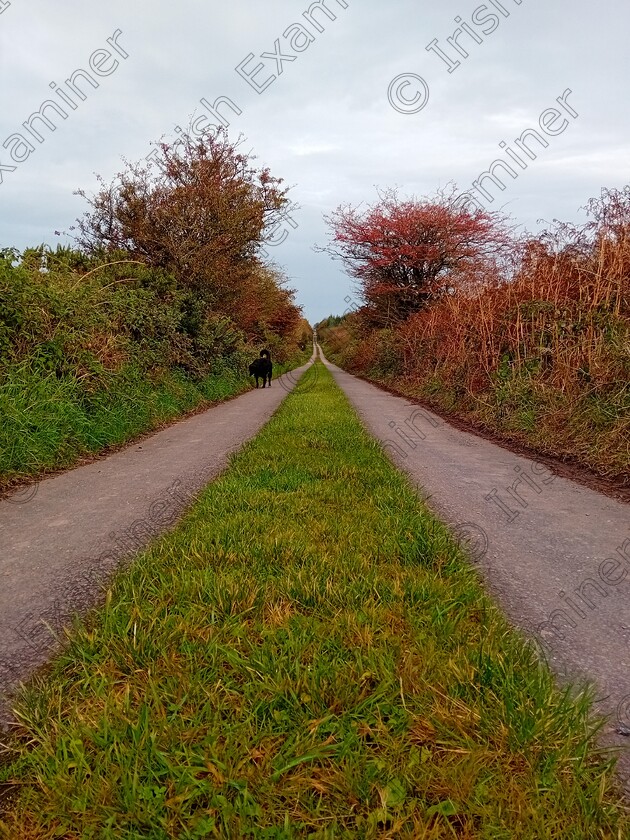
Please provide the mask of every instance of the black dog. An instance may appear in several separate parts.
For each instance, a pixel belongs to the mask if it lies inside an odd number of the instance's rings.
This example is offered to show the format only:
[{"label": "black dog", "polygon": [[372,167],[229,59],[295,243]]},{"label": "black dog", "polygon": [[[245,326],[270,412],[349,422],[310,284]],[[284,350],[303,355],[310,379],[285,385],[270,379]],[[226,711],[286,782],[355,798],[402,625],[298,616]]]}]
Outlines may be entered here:
[{"label": "black dog", "polygon": [[263,382],[263,387],[264,389],[267,382],[271,388],[272,370],[272,364],[270,354],[268,350],[262,350],[260,353],[260,358],[257,359],[249,365],[249,375],[255,377],[256,381],[256,388],[259,388],[259,378],[262,378]]}]

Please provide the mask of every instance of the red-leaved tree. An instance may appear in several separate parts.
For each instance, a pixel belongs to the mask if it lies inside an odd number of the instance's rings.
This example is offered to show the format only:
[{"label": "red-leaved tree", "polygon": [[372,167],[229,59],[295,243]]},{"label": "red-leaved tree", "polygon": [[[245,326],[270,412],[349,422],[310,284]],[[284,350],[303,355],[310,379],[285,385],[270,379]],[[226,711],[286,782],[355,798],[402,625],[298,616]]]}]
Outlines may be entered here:
[{"label": "red-leaved tree", "polygon": [[331,230],[331,239],[328,245],[320,249],[343,262],[349,274],[358,280],[360,292],[367,306],[367,315],[375,324],[396,323],[404,320],[447,291],[478,284],[493,272],[504,271],[513,233],[504,217],[498,213],[459,206],[457,188],[453,184],[450,189],[438,192],[435,197],[401,199],[395,189],[379,192],[379,202],[366,208],[341,205],[333,214],[324,217]]}]

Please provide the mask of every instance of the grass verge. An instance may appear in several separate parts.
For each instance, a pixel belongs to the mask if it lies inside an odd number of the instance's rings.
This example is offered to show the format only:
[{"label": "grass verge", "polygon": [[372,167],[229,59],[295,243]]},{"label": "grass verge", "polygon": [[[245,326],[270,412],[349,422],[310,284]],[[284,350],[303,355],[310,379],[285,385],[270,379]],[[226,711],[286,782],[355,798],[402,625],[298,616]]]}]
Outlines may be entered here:
[{"label": "grass verge", "polygon": [[627,838],[630,822],[616,801],[611,764],[595,750],[588,700],[557,691],[547,670],[484,594],[474,571],[442,525],[420,504],[412,489],[361,426],[345,398],[319,362],[307,372],[314,384],[289,396],[267,427],[233,459],[229,470],[207,489],[175,531],[158,541],[110,585],[104,606],[74,627],[67,650],[22,695],[17,709],[21,723],[0,780],[13,785],[18,796],[0,819],[0,836],[19,840],[248,838],[551,838]]},{"label": "grass verge", "polygon": [[[73,378],[58,379],[53,372],[46,374],[24,365],[13,368],[0,382],[0,491],[8,491],[14,485],[50,471],[71,467],[84,457],[119,447],[186,415],[243,393],[252,388],[252,379],[227,366],[221,371],[198,381],[172,370],[164,370],[155,381],[148,380],[144,371],[130,367],[111,375],[110,388],[86,396],[78,380]],[[308,361],[311,352],[306,352],[290,362],[283,364],[274,363],[274,378]]]},{"label": "grass verge", "polygon": [[[378,333],[363,337],[360,344],[349,340],[346,331],[339,327],[340,335],[334,336],[334,329],[323,329],[320,338],[326,357],[343,369],[404,396],[419,400],[444,416],[467,423],[509,444],[515,444],[589,472],[622,488],[630,488],[630,392],[628,373],[611,374],[609,381],[596,387],[581,379],[579,386],[572,382],[547,382],[535,365],[513,369],[511,361],[506,358],[497,371],[486,372],[480,360],[475,368],[473,351],[465,355],[460,364],[453,366],[438,353],[429,364],[425,355],[407,350],[407,360],[399,358],[401,343],[391,346],[392,336],[387,330],[378,340]],[[477,378],[474,388],[466,378],[467,374]],[[379,352],[368,353],[365,348],[377,348]],[[573,363],[572,371],[579,370],[579,364]],[[615,347],[624,343],[615,337]]]}]

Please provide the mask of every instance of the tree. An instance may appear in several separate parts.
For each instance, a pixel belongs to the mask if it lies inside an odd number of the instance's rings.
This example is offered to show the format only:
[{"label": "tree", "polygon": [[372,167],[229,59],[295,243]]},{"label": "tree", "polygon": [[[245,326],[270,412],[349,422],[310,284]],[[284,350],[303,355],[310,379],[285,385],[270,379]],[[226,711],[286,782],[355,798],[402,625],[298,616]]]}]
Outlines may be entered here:
[{"label": "tree", "polygon": [[268,231],[280,221],[290,204],[286,188],[281,187],[282,179],[273,178],[268,169],[255,170],[249,157],[238,151],[238,144],[231,143],[224,131],[197,139],[187,136],[171,144],[158,144],[155,164],[127,163],[126,169],[109,186],[100,178],[101,190],[89,199],[83,190],[78,193],[87,200],[91,208],[79,221],[79,244],[88,252],[124,251],[154,266],[173,272],[180,284],[208,293],[219,305],[223,297],[233,295],[235,283],[241,282],[253,263]]},{"label": "tree", "polygon": [[203,341],[207,326],[225,315],[252,340],[276,342],[293,334],[301,312],[294,302],[294,291],[284,287],[285,279],[275,268],[265,265],[260,258],[261,245],[292,207],[281,179],[273,177],[267,168],[255,169],[251,157],[238,151],[239,144],[230,142],[224,130],[195,139],[187,135],[173,143],[159,143],[153,164],[127,162],[125,170],[108,185],[99,177],[100,189],[92,198],[79,191],[91,207],[78,222],[78,243],[88,255],[96,255],[102,260],[138,260],[173,277],[184,294],[181,305],[185,314],[181,328],[196,342]]},{"label": "tree", "polygon": [[449,190],[439,192],[432,198],[401,200],[395,188],[379,193],[379,202],[364,209],[341,205],[333,214],[324,217],[333,235],[328,245],[320,249],[343,262],[349,274],[358,280],[360,291],[372,320],[380,324],[403,321],[445,292],[475,283],[490,270],[497,267],[511,242],[511,231],[504,217],[497,213],[460,207],[456,188],[453,184]]},{"label": "tree", "polygon": [[247,283],[242,283],[234,303],[234,308],[238,315],[238,323],[245,332],[248,339],[275,345],[272,335],[286,336],[294,335],[302,317],[301,308],[296,306],[293,299],[296,290],[287,288],[288,280],[279,269],[259,264],[253,268]]}]

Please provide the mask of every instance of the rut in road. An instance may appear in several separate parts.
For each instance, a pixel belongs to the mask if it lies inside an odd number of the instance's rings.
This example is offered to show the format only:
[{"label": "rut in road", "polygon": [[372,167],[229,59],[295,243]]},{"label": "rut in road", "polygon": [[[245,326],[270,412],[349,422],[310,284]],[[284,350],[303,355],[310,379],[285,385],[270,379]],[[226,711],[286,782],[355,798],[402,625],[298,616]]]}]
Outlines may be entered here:
[{"label": "rut in road", "polygon": [[[307,364],[273,381],[273,387],[254,390],[179,422],[112,455],[42,481],[35,496],[18,494],[0,501],[0,698],[46,662],[58,646],[56,640],[73,615],[94,603],[103,582],[109,578],[122,559],[138,552],[159,534],[171,528],[194,499],[197,492],[226,467],[230,456],[261,429],[291,390],[299,386],[299,377],[313,362],[315,354]],[[0,702],[0,724],[11,722],[7,703]]]},{"label": "rut in road", "polygon": [[428,505],[466,541],[490,591],[514,624],[524,630],[535,642],[561,681],[594,683],[596,692],[594,712],[611,716],[602,731],[602,743],[620,748],[619,772],[630,795],[630,738],[619,733],[630,732],[630,517],[627,505],[553,474],[547,468],[477,436],[449,426],[441,417],[352,376],[328,362],[320,349],[320,355],[371,434],[381,442],[395,464],[406,472]]}]

